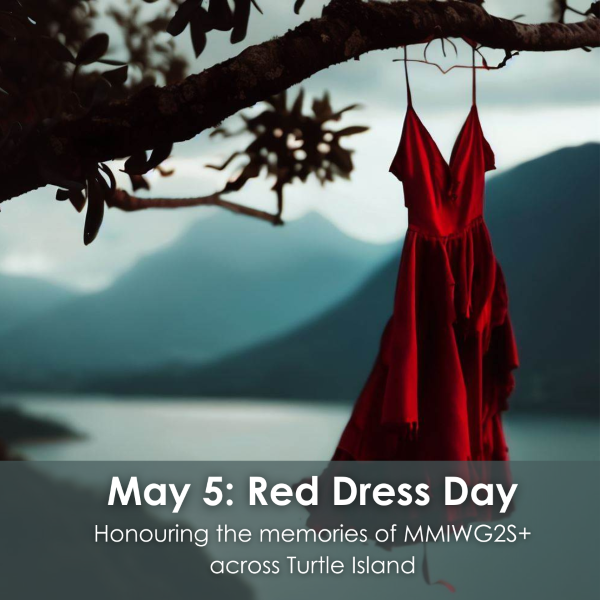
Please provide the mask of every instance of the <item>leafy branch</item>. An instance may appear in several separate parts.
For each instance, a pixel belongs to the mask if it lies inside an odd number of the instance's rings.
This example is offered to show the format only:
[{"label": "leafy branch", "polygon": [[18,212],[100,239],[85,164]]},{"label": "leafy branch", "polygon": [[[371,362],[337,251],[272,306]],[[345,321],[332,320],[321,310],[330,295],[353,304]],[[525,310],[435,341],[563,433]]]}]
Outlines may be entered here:
[{"label": "leafy branch", "polygon": [[[435,39],[466,38],[481,46],[505,50],[503,65],[517,52],[600,47],[599,2],[594,2],[581,22],[529,25],[495,17],[485,11],[480,0],[417,1],[331,0],[320,18],[309,21],[280,37],[246,49],[236,57],[186,78],[185,65],[175,54],[173,40],[158,39],[163,28],[177,35],[189,27],[197,55],[204,50],[207,31],[230,31],[233,43],[244,38],[253,6],[252,0],[232,0],[233,11],[226,0],[162,0],[162,9],[150,23],[142,23],[138,4],[125,0],[110,14],[124,29],[129,66],[108,58],[108,37],[104,34],[90,35],[90,17],[95,9],[89,0],[53,0],[52,4],[6,0],[0,15],[0,202],[48,184],[60,186],[59,200],[69,199],[80,211],[87,205],[84,239],[89,244],[98,232],[105,208],[117,192],[107,161],[128,157],[125,168],[134,190],[149,187],[143,175],[152,169],[168,174],[160,165],[176,142],[187,140],[248,107],[265,100],[272,107],[253,119],[242,118],[255,140],[242,152],[236,153],[221,169],[246,156],[246,161],[225,188],[232,193],[263,172],[276,179],[273,187],[278,199],[277,218],[281,219],[284,187],[295,180],[303,181],[312,173],[323,183],[349,175],[352,169],[351,153],[339,144],[340,138],[366,130],[361,127],[335,131],[324,127],[334,112],[320,122],[313,103],[313,115],[302,114],[302,94],[289,109],[283,91],[322,70],[372,51],[425,42]],[[152,86],[154,71],[168,84],[163,87]],[[143,76],[135,81],[127,68],[135,64]],[[570,8],[565,2],[559,2],[559,21]],[[165,57],[161,63],[149,59],[156,54]],[[296,1],[294,8],[297,12],[304,2]],[[221,127],[217,134],[232,135]],[[102,65],[116,67],[102,72]]]}]

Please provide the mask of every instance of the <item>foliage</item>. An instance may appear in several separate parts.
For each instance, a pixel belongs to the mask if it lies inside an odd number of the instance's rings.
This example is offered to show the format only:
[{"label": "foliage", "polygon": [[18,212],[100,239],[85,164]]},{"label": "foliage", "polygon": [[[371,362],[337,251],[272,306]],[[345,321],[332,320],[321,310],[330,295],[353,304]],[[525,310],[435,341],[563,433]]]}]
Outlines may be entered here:
[{"label": "foliage", "polygon": [[243,167],[226,185],[224,192],[238,191],[252,178],[258,177],[263,170],[269,175],[275,177],[273,188],[278,198],[279,215],[282,208],[284,187],[297,179],[304,183],[311,174],[315,175],[322,185],[339,177],[348,178],[353,168],[351,151],[340,146],[342,138],[367,131],[367,127],[359,126],[347,127],[337,131],[329,128],[328,124],[333,121],[339,121],[343,113],[357,107],[353,105],[334,112],[327,92],[322,99],[313,101],[312,114],[303,114],[304,91],[300,90],[290,109],[287,105],[287,96],[285,92],[269,100],[269,107],[254,117],[242,117],[245,126],[234,134],[225,128],[215,129],[211,135],[229,137],[236,134],[249,133],[255,138],[242,152],[234,152],[222,166],[207,165],[212,168],[223,170],[233,161],[243,154],[247,160]]},{"label": "foliage", "polygon": [[[177,53],[173,38],[189,27],[196,57],[206,48],[206,33],[214,30],[231,32],[231,43],[237,43],[245,38],[252,7],[261,10],[254,0],[143,0],[147,4],[157,4],[150,17],[142,2],[130,0],[109,7],[105,14],[118,25],[127,55],[123,63],[107,57],[111,41],[106,33],[93,33],[94,20],[100,15],[92,0],[49,0],[43,3],[32,0],[0,0],[0,129],[0,161],[34,136],[50,135],[58,120],[86,115],[105,102],[123,99],[160,80],[167,84],[182,80],[187,74],[189,65],[183,56]],[[303,181],[313,172],[323,183],[339,176],[347,177],[352,169],[350,153],[338,144],[341,137],[366,130],[356,127],[332,133],[324,125],[329,121],[339,119],[343,111],[333,113],[327,96],[313,104],[314,116],[302,115],[302,97],[300,93],[291,111],[287,109],[284,95],[272,100],[270,109],[251,119],[245,119],[248,128],[257,138],[244,152],[250,160],[235,181],[228,183],[224,191],[235,192],[265,167],[267,173],[276,177],[275,189],[282,204],[283,187],[296,179]],[[85,159],[75,170],[40,152],[36,166],[47,183],[58,186],[56,200],[69,201],[79,213],[86,209],[84,241],[87,245],[94,240],[102,223],[105,205],[109,205],[117,190],[115,177],[108,165]],[[144,174],[155,168],[165,177],[173,173],[160,166],[171,152],[172,144],[160,144],[149,154],[141,152],[129,157],[124,167],[134,191],[151,187]],[[293,150],[285,142],[296,135]],[[297,12],[303,3],[298,0],[294,7]],[[307,154],[304,160],[297,159],[301,153]]]},{"label": "foliage", "polygon": [[564,23],[566,14],[569,11],[581,16],[593,16],[600,19],[600,2],[597,1],[592,3],[589,9],[585,11],[580,11],[569,5],[568,0],[552,0],[551,4],[552,10],[553,18],[560,23]]},{"label": "foliage", "polygon": [[[116,182],[110,167],[79,155],[77,147],[69,153],[62,152],[62,142],[53,132],[58,125],[88,116],[93,117],[106,103],[124,101],[150,85],[178,83],[188,75],[189,63],[179,51],[174,37],[189,29],[195,54],[199,56],[205,50],[208,32],[229,32],[232,44],[245,39],[253,9],[261,12],[256,0],[126,0],[114,3],[101,15],[95,0],[0,0],[0,165],[5,173],[10,172],[15,155],[45,183],[58,186],[57,201],[69,200],[79,212],[87,208],[84,232],[85,244],[94,240],[102,223],[105,205],[115,206]],[[270,107],[255,117],[244,117],[244,131],[254,136],[252,143],[242,151],[237,152],[218,169],[224,169],[235,159],[244,155],[247,161],[223,191],[235,192],[262,173],[275,178],[273,189],[278,197],[278,217],[282,211],[284,187],[296,181],[304,182],[312,173],[323,184],[339,177],[348,177],[353,168],[350,151],[340,145],[341,138],[367,130],[357,126],[334,131],[328,128],[329,122],[338,120],[345,110],[333,112],[327,94],[312,104],[312,114],[302,113],[303,96],[301,92],[289,109],[285,93],[269,101]],[[124,170],[129,176],[133,190],[150,188],[144,174],[155,168],[163,177],[172,174],[160,165],[171,153],[172,144],[160,142],[148,152],[138,152],[126,161]],[[99,16],[111,19],[118,27],[124,53],[120,62],[111,57],[111,41],[106,33],[93,31]],[[553,0],[557,19],[562,21],[567,11],[598,16],[600,3],[596,1],[586,13],[580,13],[563,1]],[[294,0],[293,9],[298,14],[305,0]],[[231,135],[224,127],[214,134]],[[220,199],[221,204],[236,207],[232,202]],[[345,0],[333,0],[329,6],[341,4]],[[508,51],[502,66],[513,54]],[[479,4],[482,0],[463,0]]]},{"label": "foliage", "polygon": [[184,0],[167,26],[167,30],[171,35],[176,36],[180,34],[189,26],[194,50],[197,57],[202,53],[206,46],[207,40],[206,34],[212,30],[231,31],[231,43],[237,43],[245,39],[246,36],[252,5],[262,14],[262,11],[255,0],[233,0],[233,12],[228,0]]}]

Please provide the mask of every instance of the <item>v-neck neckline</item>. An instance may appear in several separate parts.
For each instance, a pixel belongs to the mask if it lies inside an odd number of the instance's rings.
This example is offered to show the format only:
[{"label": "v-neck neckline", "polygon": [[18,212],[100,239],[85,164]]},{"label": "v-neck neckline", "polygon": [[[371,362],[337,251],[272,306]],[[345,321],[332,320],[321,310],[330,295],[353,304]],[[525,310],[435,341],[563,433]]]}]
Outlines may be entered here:
[{"label": "v-neck neckline", "polygon": [[456,138],[451,151],[450,159],[446,160],[437,143],[429,131],[412,105],[411,103],[407,108],[407,114],[412,111],[418,122],[431,141],[438,155],[448,172],[452,174],[452,166],[456,151],[463,137],[467,124],[472,117],[477,114],[477,107],[474,103],[470,109]]}]

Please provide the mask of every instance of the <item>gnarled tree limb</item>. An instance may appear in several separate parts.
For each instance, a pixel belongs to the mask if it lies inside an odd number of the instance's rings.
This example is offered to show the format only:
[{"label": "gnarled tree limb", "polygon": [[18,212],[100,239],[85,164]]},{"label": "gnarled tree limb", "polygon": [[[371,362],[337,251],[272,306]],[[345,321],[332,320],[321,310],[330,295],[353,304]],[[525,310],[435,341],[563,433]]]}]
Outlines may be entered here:
[{"label": "gnarled tree limb", "polygon": [[171,86],[148,88],[128,99],[101,107],[85,117],[61,121],[49,134],[32,139],[0,167],[0,202],[48,184],[38,167],[40,160],[70,168],[76,176],[83,160],[106,161],[131,155],[137,151],[150,149],[161,143],[185,141],[243,109],[280,92],[322,70],[372,51],[419,43],[433,36],[467,37],[487,47],[517,51],[553,51],[600,46],[600,19],[592,18],[573,24],[551,23],[528,25],[491,16],[481,7],[472,3],[457,1],[401,1],[386,3],[374,0],[333,0],[325,7],[322,18],[309,21],[280,37],[248,48],[235,57]]}]

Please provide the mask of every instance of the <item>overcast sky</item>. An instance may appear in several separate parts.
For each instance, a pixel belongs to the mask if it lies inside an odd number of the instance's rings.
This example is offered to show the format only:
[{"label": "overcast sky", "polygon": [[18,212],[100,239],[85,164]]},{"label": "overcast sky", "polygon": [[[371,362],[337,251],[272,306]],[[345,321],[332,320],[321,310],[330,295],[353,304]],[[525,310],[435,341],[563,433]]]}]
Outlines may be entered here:
[{"label": "overcast sky", "polygon": [[[335,109],[358,101],[364,108],[347,114],[340,125],[361,124],[370,126],[370,132],[347,139],[346,146],[354,149],[355,171],[350,182],[340,181],[323,189],[314,182],[288,189],[284,218],[293,221],[312,209],[321,212],[349,235],[378,244],[399,239],[407,226],[400,184],[387,172],[398,143],[406,106],[405,87],[401,63],[392,62],[401,55],[400,50],[371,53],[358,60],[326,70],[303,83],[310,99],[329,89]],[[193,221],[212,217],[218,209],[204,208],[125,214],[109,210],[98,238],[89,248],[82,245],[83,217],[66,204],[54,202],[55,188],[46,188],[2,204],[0,218],[0,272],[41,277],[86,291],[105,287],[144,255],[174,241]],[[578,50],[558,53],[526,53],[514,59],[505,70],[478,73],[478,101],[483,129],[495,152],[499,171],[559,148],[600,140],[600,69],[598,49],[590,53]],[[414,63],[409,66],[415,107],[447,159],[470,106],[470,71],[457,69],[444,76],[434,67]],[[204,168],[205,163],[221,161],[245,140],[214,141],[205,133],[190,141],[177,146],[168,164],[176,169],[176,175],[167,179],[153,178],[152,195],[189,196],[211,193],[224,185],[227,176]],[[259,0],[264,16],[253,11],[247,41],[232,47],[228,42],[228,34],[211,34],[206,52],[191,67],[196,72],[238,53],[245,46],[271,38],[320,13],[324,0],[307,0],[301,16],[293,15],[293,0]],[[507,18],[526,12],[523,22],[537,22],[550,19],[549,0],[487,0],[485,5],[490,13]],[[249,183],[233,200],[273,211],[275,197],[269,190],[271,181]],[[470,51],[464,42],[458,41],[460,54],[457,60],[452,50],[444,61],[437,44],[430,47],[428,58],[447,65],[470,61]],[[187,31],[176,40],[187,53],[191,51]],[[491,65],[503,53],[484,51]],[[410,47],[410,56],[422,57],[422,46]],[[586,9],[590,1],[573,0],[572,5]],[[112,31],[109,23],[103,22],[100,27]]]}]

